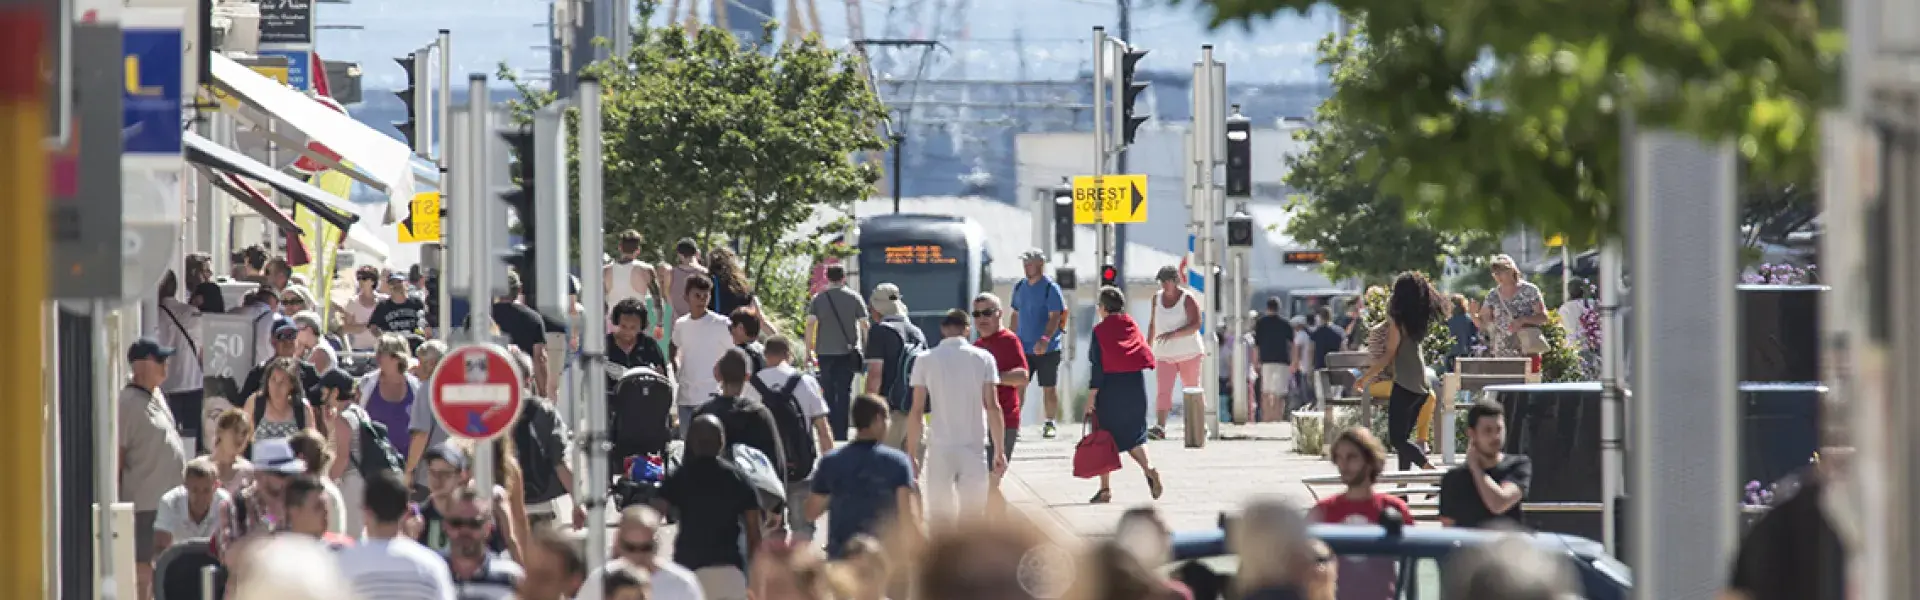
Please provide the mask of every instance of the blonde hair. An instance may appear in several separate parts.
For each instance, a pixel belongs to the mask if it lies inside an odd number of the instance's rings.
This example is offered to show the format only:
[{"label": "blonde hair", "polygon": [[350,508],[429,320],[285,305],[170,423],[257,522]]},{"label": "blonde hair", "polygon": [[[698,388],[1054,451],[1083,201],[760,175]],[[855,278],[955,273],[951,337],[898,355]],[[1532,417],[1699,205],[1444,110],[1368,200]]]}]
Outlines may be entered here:
[{"label": "blonde hair", "polygon": [[1510,255],[1504,254],[1496,254],[1489,260],[1489,270],[1495,273],[1507,272],[1518,273],[1518,267],[1514,260]]},{"label": "blonde hair", "polygon": [[385,333],[378,338],[375,349],[376,355],[387,355],[402,359],[403,363],[412,356],[412,350],[405,337],[396,333]]}]

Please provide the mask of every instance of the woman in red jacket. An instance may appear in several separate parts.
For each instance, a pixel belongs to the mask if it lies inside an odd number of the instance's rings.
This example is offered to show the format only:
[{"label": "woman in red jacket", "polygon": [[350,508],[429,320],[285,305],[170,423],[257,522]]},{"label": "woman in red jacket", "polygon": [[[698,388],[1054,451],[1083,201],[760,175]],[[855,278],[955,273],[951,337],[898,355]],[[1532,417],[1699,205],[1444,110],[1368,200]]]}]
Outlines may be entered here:
[{"label": "woman in red jacket", "polygon": [[[1152,468],[1145,445],[1148,435],[1146,416],[1148,395],[1143,372],[1154,366],[1154,357],[1136,322],[1126,312],[1126,298],[1120,289],[1111,286],[1099,289],[1097,306],[1099,322],[1094,328],[1090,353],[1091,369],[1087,410],[1099,429],[1107,431],[1113,438],[1117,450],[1130,456],[1145,473],[1151,498],[1158,499],[1163,491],[1159,473]],[[1088,502],[1103,503],[1111,501],[1110,474],[1101,474],[1099,490]]]}]

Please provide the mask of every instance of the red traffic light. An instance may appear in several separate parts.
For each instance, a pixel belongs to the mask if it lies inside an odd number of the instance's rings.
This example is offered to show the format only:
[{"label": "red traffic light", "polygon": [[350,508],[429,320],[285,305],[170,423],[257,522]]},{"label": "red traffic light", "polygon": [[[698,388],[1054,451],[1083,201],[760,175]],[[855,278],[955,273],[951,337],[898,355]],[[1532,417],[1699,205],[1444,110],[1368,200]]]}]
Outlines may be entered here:
[{"label": "red traffic light", "polygon": [[1109,265],[1101,267],[1101,285],[1106,286],[1118,286],[1118,272],[1115,266]]}]

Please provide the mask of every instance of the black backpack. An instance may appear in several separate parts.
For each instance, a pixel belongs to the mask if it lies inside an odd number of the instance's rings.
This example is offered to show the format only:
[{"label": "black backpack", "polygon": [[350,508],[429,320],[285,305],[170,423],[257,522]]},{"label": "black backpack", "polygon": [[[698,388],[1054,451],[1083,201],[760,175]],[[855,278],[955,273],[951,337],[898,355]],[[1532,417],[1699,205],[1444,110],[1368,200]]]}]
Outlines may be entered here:
[{"label": "black backpack", "polygon": [[[888,380],[881,392],[888,398],[890,405],[897,406],[901,412],[909,411],[912,404],[910,376],[917,359],[927,349],[924,340],[913,339],[907,324],[887,322],[880,325],[895,334],[901,342],[902,352],[898,368],[892,372],[883,374]],[[927,410],[931,412],[930,405]]]},{"label": "black backpack", "polygon": [[353,409],[359,411],[358,444],[359,456],[355,466],[365,480],[371,480],[383,472],[400,473],[403,469],[403,461],[392,446],[388,438],[388,430],[385,425],[373,419],[370,414],[356,405]]},{"label": "black backpack", "polygon": [[778,390],[766,386],[757,375],[748,380],[761,397],[763,403],[773,415],[778,427],[786,462],[786,480],[790,482],[802,481],[811,475],[817,456],[817,448],[809,427],[809,422],[794,393],[803,380],[803,375],[795,374]]}]

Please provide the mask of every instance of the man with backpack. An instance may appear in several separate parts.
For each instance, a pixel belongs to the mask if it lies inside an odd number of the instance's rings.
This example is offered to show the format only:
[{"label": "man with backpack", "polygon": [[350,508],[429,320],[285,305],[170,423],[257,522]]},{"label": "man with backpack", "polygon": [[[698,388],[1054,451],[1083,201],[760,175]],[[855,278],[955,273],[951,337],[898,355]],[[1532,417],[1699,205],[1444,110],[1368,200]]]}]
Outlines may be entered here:
[{"label": "man with backpack", "polygon": [[817,458],[834,448],[827,417],[829,410],[817,380],[790,365],[793,344],[784,336],[777,336],[764,343],[766,366],[749,379],[750,388],[744,394],[761,401],[772,415],[786,458],[786,479],[787,521],[795,539],[812,539],[814,524],[804,517],[804,509],[811,486],[810,480]]},{"label": "man with backpack", "polygon": [[318,400],[319,418],[327,424],[328,439],[336,457],[347,458],[334,461],[328,476],[340,482],[347,528],[350,535],[358,536],[363,526],[361,504],[365,483],[383,471],[400,472],[403,467],[402,461],[390,442],[384,425],[371,417],[357,402],[356,379],[338,368],[331,369],[320,377],[320,384],[309,394]]},{"label": "man with backpack", "polygon": [[[911,387],[909,379],[913,363],[927,348],[926,338],[920,329],[907,319],[908,309],[902,300],[899,288],[891,283],[882,283],[876,286],[868,304],[873,324],[868,333],[866,359],[866,393],[884,397],[889,405],[890,419],[885,445],[906,451],[910,449],[906,441],[908,433],[907,413],[911,406]],[[916,454],[915,461],[924,457]]]}]

